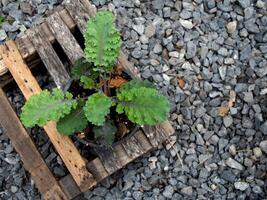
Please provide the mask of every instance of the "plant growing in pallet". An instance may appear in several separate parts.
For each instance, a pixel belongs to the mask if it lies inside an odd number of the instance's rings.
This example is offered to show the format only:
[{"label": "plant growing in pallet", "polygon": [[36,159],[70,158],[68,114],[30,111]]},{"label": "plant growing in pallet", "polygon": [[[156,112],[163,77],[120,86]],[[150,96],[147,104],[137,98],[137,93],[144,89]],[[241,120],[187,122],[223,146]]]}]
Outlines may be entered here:
[{"label": "plant growing in pallet", "polygon": [[[43,126],[49,121],[56,121],[59,134],[68,135],[83,131],[89,127],[94,134],[95,139],[98,144],[110,146],[114,141],[116,132],[118,132],[118,122],[114,118],[118,119],[127,124],[128,120],[134,124],[143,125],[155,125],[165,121],[170,110],[167,98],[159,93],[149,81],[131,80],[124,74],[119,69],[115,69],[115,64],[118,57],[121,44],[121,38],[119,33],[114,24],[115,18],[111,12],[103,11],[98,13],[95,17],[89,20],[87,30],[84,35],[85,39],[85,58],[78,61],[72,68],[72,81],[79,81],[79,85],[84,89],[73,90],[73,94],[56,88],[51,91],[45,90],[40,95],[33,95],[22,108],[21,120],[26,127],[32,127],[36,125]],[[127,120],[120,120],[126,116]]]}]

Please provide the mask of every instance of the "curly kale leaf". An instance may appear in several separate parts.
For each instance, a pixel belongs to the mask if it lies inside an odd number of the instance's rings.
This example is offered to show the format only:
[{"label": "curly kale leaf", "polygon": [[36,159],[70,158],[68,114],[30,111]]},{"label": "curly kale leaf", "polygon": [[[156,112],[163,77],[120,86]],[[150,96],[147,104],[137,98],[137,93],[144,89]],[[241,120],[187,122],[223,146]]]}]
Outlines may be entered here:
[{"label": "curly kale leaf", "polygon": [[93,89],[97,87],[97,83],[96,85],[95,80],[87,76],[81,76],[80,83],[81,86],[85,89]]},{"label": "curly kale leaf", "polygon": [[117,97],[119,101],[118,106],[117,104],[116,110],[119,114],[125,112],[127,116],[131,121],[140,125],[155,125],[164,121],[165,121],[170,110],[169,102],[165,96],[159,94],[159,93],[156,89],[144,87],[136,88],[129,88],[125,87],[125,89],[121,88],[121,89],[117,91]]},{"label": "curly kale leaf", "polygon": [[60,119],[59,120],[57,124],[57,129],[59,132],[60,133],[64,135],[71,135],[75,133],[75,132],[79,132],[83,131],[86,127],[88,123],[88,122],[83,110],[84,103],[83,101],[79,101],[77,107],[71,111],[71,113]]},{"label": "curly kale leaf", "polygon": [[85,115],[89,121],[93,124],[98,126],[102,126],[104,124],[105,120],[105,116],[109,114],[110,112],[110,108],[112,105],[112,100],[104,94],[96,93],[92,95],[91,95],[86,102],[84,109]]},{"label": "curly kale leaf", "polygon": [[84,58],[77,60],[71,69],[71,73],[72,77],[74,80],[78,80],[83,76],[89,76],[89,74],[91,78],[95,79],[97,78],[99,74],[97,72],[93,71],[93,67],[92,63],[87,62]]},{"label": "curly kale leaf", "polygon": [[40,94],[31,96],[30,98],[23,107],[22,110],[21,119],[23,124],[27,127],[32,127],[35,125],[43,126],[49,121],[56,121],[63,117],[67,115],[71,112],[71,110],[76,108],[77,104],[76,100],[72,100],[72,94],[68,93],[68,92],[64,94],[63,90],[57,89],[53,89],[52,92],[51,92],[47,90],[42,91]]},{"label": "curly kale leaf", "polygon": [[97,126],[93,128],[93,130],[98,141],[102,141],[109,146],[111,146],[114,140],[116,132],[117,132],[117,128],[116,127],[112,121],[104,121],[106,122],[102,125],[104,126]]},{"label": "curly kale leaf", "polygon": [[111,71],[114,64],[119,54],[121,43],[120,33],[118,31],[115,27],[114,23],[115,19],[114,15],[108,11],[102,11],[97,13],[95,17],[89,20],[86,31],[84,36],[85,38],[85,54],[86,58],[96,66],[99,70],[107,72]]},{"label": "curly kale leaf", "polygon": [[155,88],[155,86],[150,82],[146,80],[132,80],[122,85],[119,89],[120,91],[123,90],[130,90],[130,89],[143,87],[148,88]]}]

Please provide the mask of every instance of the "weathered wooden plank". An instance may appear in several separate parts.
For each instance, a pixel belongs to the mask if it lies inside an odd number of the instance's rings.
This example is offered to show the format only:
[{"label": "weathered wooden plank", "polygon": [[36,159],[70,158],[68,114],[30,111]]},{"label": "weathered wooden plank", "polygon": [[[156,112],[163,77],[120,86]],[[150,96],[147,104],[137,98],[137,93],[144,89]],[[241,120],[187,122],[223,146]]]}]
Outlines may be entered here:
[{"label": "weathered wooden plank", "polygon": [[[96,184],[96,182],[92,175],[87,171],[85,162],[72,142],[68,137],[60,135],[57,131],[56,127],[56,123],[50,121],[44,128],[47,134],[69,171],[75,181],[82,191],[86,191],[90,187]],[[28,99],[31,95],[36,94],[42,92],[36,80],[32,75],[26,64],[24,62],[16,46],[15,42],[11,41],[8,41],[5,46],[0,46],[0,53],[2,56],[5,63],[9,69],[26,99]]]},{"label": "weathered wooden plank", "polygon": [[57,182],[50,171],[31,139],[19,120],[2,89],[0,87],[0,125],[4,128],[5,132],[11,141],[17,152],[20,156],[24,166],[26,170],[30,172],[31,176],[39,190],[43,194],[45,199],[50,199],[52,198],[57,200],[68,199],[67,197],[61,189]]},{"label": "weathered wooden plank", "polygon": [[88,12],[90,16],[91,17],[95,16],[95,15],[97,11],[96,6],[91,4],[89,0],[80,0],[80,1],[86,9]]},{"label": "weathered wooden plank", "polygon": [[168,121],[166,121],[161,124],[154,126],[144,126],[143,129],[145,134],[149,140],[152,145],[152,146],[156,147],[160,144],[164,142],[167,138],[175,132],[174,130]]},{"label": "weathered wooden plank", "polygon": [[47,23],[54,35],[66,54],[71,62],[74,64],[75,62],[76,61],[84,56],[83,51],[72,34],[69,29],[65,24],[58,13],[55,13],[46,19]]},{"label": "weathered wooden plank", "polygon": [[87,22],[90,16],[87,9],[86,8],[80,1],[81,0],[70,1],[72,0],[65,0],[63,3],[63,4],[68,11],[70,15],[73,19],[77,25],[80,31],[83,33],[85,32],[87,24]]},{"label": "weathered wooden plank", "polygon": [[98,148],[100,149],[95,149],[99,158],[103,164],[106,170],[109,174],[111,174],[118,170],[122,167],[122,162],[121,164],[118,156],[112,149],[104,148]]},{"label": "weathered wooden plank", "polygon": [[[28,66],[33,67],[35,67],[40,60],[40,59],[35,56],[37,53],[33,45],[29,39],[27,35],[25,35],[15,41],[21,54],[23,58],[24,59],[28,62]],[[4,64],[2,60],[2,57],[0,57],[0,86],[2,87],[8,84],[13,79],[12,76],[7,75],[8,69]],[[66,9],[63,9],[59,11],[60,16],[69,29],[73,32],[76,26],[76,25]],[[51,35],[49,32],[49,36],[48,38],[51,44],[53,44],[56,40],[52,33]]]},{"label": "weathered wooden plank", "polygon": [[30,39],[43,62],[47,69],[50,74],[58,87],[63,88],[67,84],[70,79],[70,78],[65,68],[52,46],[44,33],[45,29],[45,25],[44,24],[34,29],[30,30],[27,31],[27,34]]},{"label": "weathered wooden plank", "polygon": [[59,180],[59,183],[62,189],[65,193],[68,198],[71,199],[72,199],[79,195],[81,192],[79,188],[77,186],[71,175],[70,174],[64,177]]},{"label": "weathered wooden plank", "polygon": [[137,69],[133,64],[134,63],[129,62],[126,55],[121,51],[120,52],[117,64],[118,65],[123,68],[124,71],[130,76],[131,76],[132,79],[141,79],[140,74]]},{"label": "weathered wooden plank", "polygon": [[145,151],[144,147],[141,145],[135,135],[136,134],[138,133],[135,133],[135,134],[130,137],[129,137],[126,139],[125,140],[122,144],[122,145],[126,152],[128,156],[132,159],[133,159],[139,156],[140,155],[142,155]]},{"label": "weathered wooden plank", "polygon": [[28,37],[29,36],[26,35],[22,36],[23,37],[17,39],[16,42],[16,43],[21,54],[24,59],[26,60],[35,53],[36,53],[36,51],[32,43]]},{"label": "weathered wooden plank", "polygon": [[88,162],[87,167],[90,173],[92,173],[95,178],[97,181],[98,182],[99,182],[110,175],[106,170],[104,166],[99,158],[97,158],[92,161]]}]

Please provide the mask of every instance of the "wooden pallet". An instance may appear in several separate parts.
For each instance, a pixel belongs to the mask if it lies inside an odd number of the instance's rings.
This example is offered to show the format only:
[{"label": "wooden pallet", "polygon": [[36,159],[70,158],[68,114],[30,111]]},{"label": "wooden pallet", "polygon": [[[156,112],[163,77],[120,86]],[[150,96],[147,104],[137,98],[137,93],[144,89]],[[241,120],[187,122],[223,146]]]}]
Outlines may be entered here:
[{"label": "wooden pallet", "polygon": [[[69,175],[60,180],[56,180],[45,163],[30,137],[16,115],[9,102],[3,90],[0,87],[0,123],[17,151],[21,156],[24,166],[30,173],[36,185],[45,199],[52,199],[59,200],[71,199],[93,187],[102,180],[123,167],[130,162],[153,149],[166,140],[166,139],[175,132],[169,122],[153,127],[146,126],[113,146],[113,151],[102,155],[90,162],[83,158],[69,137],[63,136],[57,132],[55,123],[51,122],[44,126],[45,131],[56,150],[69,171]],[[0,46],[0,84],[2,87],[13,78],[27,100],[31,95],[41,93],[41,89],[31,71],[32,66],[37,68],[41,60],[57,86],[62,87],[69,81],[70,77],[61,60],[52,46],[55,42],[58,42],[72,64],[83,56],[83,51],[74,36],[75,29],[78,28],[84,34],[87,20],[96,13],[95,7],[87,0],[76,0],[74,1],[64,1],[63,6],[46,19],[44,23],[27,31],[25,36],[15,41],[9,41],[4,45]],[[134,79],[140,78],[132,63],[129,63],[126,56],[121,52],[117,63]]]}]

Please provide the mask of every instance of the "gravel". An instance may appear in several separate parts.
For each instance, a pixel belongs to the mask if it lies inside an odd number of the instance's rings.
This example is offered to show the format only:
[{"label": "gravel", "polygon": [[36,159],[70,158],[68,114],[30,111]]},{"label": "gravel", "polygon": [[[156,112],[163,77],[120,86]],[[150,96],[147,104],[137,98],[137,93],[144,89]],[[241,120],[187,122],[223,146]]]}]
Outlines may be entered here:
[{"label": "gravel", "polygon": [[[124,41],[123,49],[129,56],[130,61],[140,70],[142,77],[154,82],[158,89],[170,99],[171,109],[170,120],[177,134],[171,138],[169,144],[161,146],[157,150],[134,162],[101,183],[92,191],[86,192],[81,199],[215,199],[264,199],[267,195],[266,169],[267,163],[267,58],[267,2],[262,0],[227,0],[223,1],[183,0],[179,1],[171,0],[153,0],[149,1],[131,0],[124,1],[114,0],[93,0],[92,2],[100,8],[114,10],[118,16],[117,23]],[[41,199],[33,183],[23,168],[18,156],[4,133],[0,130],[0,175],[1,199]],[[45,14],[55,6],[59,1],[47,0],[35,0],[30,3],[26,1],[2,0],[3,6],[0,11],[8,18],[0,30],[0,43],[9,38],[13,39],[21,36],[27,28],[42,21]],[[60,178],[65,175],[66,169],[41,129],[32,129],[31,134],[51,170]],[[24,100],[17,88],[7,93],[18,113]],[[44,87],[48,87],[49,79],[47,75],[41,75],[38,80]],[[218,116],[220,106],[230,105],[228,112],[223,116]],[[236,98],[229,104],[230,91],[236,93]]]}]

